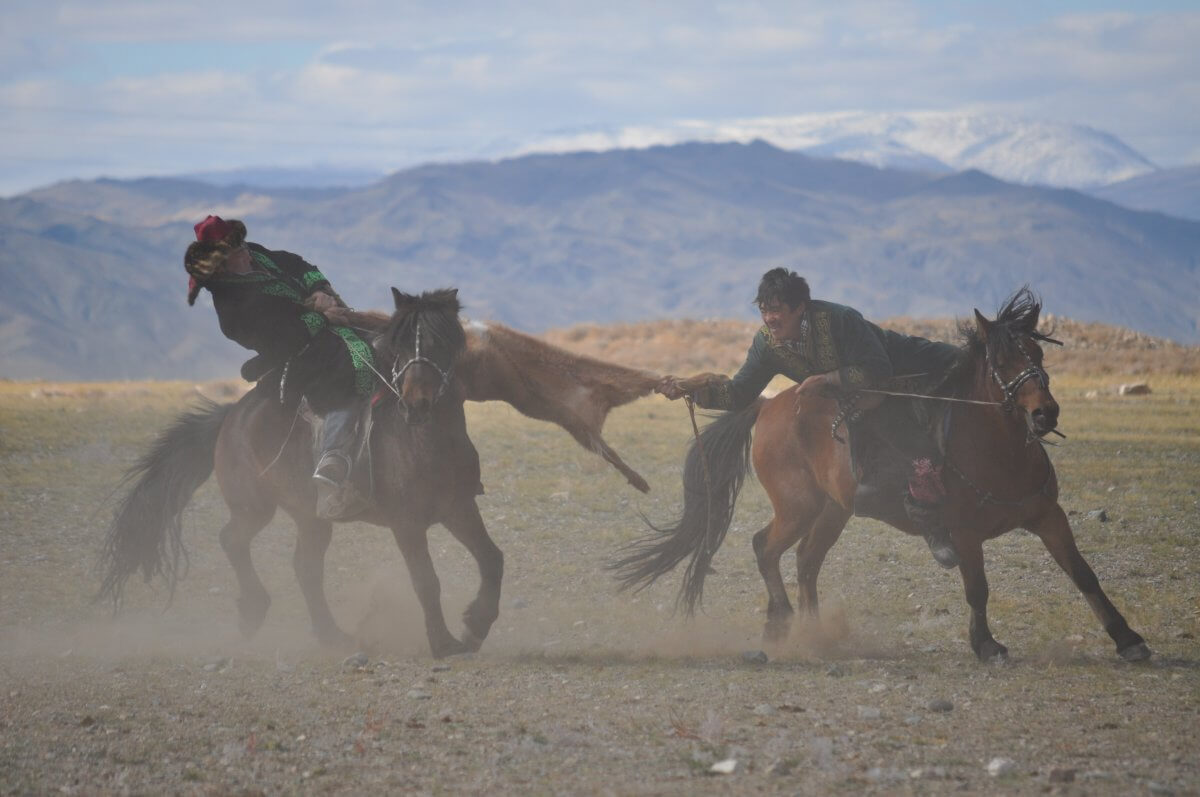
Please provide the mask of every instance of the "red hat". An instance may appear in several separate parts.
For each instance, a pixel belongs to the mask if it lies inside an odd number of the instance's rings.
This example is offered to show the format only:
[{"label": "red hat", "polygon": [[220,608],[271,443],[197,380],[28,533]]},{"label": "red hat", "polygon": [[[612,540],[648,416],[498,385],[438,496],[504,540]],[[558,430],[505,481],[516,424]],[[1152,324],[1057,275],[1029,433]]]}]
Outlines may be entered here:
[{"label": "red hat", "polygon": [[209,215],[202,221],[194,225],[197,241],[204,242],[216,242],[224,239],[232,229],[230,224],[217,216]]}]

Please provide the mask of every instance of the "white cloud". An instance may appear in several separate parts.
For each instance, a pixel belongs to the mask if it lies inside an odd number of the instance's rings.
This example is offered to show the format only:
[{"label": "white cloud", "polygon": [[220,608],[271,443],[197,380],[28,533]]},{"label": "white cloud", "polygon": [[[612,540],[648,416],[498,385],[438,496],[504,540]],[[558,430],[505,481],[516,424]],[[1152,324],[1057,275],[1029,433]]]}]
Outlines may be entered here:
[{"label": "white cloud", "polygon": [[[0,169],[15,171],[17,162],[53,159],[63,130],[84,120],[91,135],[75,136],[76,152],[135,167],[150,153],[169,153],[174,140],[180,162],[196,149],[197,123],[224,101],[230,120],[205,148],[269,164],[285,158],[329,161],[335,151],[393,166],[402,153],[488,152],[496,141],[526,142],[547,130],[605,126],[635,140],[656,140],[650,130],[669,124],[678,136],[689,132],[677,119],[722,120],[845,110],[977,109],[1085,123],[1121,136],[1153,158],[1170,164],[1195,157],[1200,105],[1195,102],[1200,65],[1200,13],[1078,13],[995,26],[981,8],[955,7],[956,16],[935,21],[929,7],[907,0],[874,0],[816,3],[645,4],[633,0],[505,3],[361,0],[332,4],[312,0],[212,1],[202,5],[173,2],[12,0],[0,36],[0,96],[6,132],[17,129],[20,148],[9,145]],[[84,60],[96,44],[123,42],[110,59],[149,43],[186,41],[252,48],[267,41],[313,55],[308,62],[236,68],[227,63],[170,64],[166,74],[123,73],[119,62],[104,64],[116,77],[98,83],[81,60],[65,71],[70,52]],[[273,130],[287,145],[269,145]]]}]

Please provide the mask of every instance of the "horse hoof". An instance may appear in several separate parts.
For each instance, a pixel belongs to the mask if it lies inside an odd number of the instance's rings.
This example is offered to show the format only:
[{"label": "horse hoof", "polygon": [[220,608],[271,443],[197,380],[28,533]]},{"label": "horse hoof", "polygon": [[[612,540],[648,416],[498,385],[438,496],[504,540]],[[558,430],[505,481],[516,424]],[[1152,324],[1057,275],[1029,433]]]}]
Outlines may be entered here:
[{"label": "horse hoof", "polygon": [[994,640],[990,640],[982,643],[977,652],[978,659],[983,663],[997,665],[1003,665],[1008,663],[1009,659],[1007,648]]},{"label": "horse hoof", "polygon": [[449,640],[432,648],[432,654],[435,659],[440,659],[472,652],[468,646],[452,637]]},{"label": "horse hoof", "polygon": [[1143,642],[1139,642],[1118,651],[1119,655],[1126,661],[1131,662],[1141,662],[1150,659],[1152,655],[1151,649]]},{"label": "horse hoof", "polygon": [[319,644],[323,647],[334,650],[347,650],[356,649],[358,646],[354,637],[340,628],[335,627],[331,629],[315,630],[315,635]]},{"label": "horse hoof", "polygon": [[483,644],[484,638],[477,636],[468,629],[463,632],[462,639],[462,643],[467,652],[477,652]]}]

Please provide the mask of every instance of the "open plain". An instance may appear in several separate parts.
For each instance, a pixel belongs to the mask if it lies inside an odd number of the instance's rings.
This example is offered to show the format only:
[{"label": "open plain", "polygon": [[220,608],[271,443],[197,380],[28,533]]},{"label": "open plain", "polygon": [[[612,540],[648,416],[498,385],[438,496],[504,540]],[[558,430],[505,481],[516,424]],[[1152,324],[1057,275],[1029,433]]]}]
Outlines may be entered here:
[{"label": "open plain", "polygon": [[[484,466],[483,516],[507,559],[500,620],[478,655],[433,661],[407,574],[388,530],[359,524],[338,526],[327,560],[327,587],[337,619],[359,637],[360,650],[323,650],[313,641],[291,567],[293,529],[281,515],[256,539],[255,560],[274,601],[263,629],[250,641],[237,636],[234,577],[216,540],[226,512],[212,480],[197,493],[184,521],[191,566],[169,606],[162,583],[129,583],[123,613],[90,602],[99,582],[93,569],[121,476],[162,427],[201,391],[225,401],[233,386],[174,383],[0,384],[0,793],[158,794],[353,793],[944,793],[1185,794],[1200,792],[1200,381],[1194,371],[1145,374],[1151,395],[1117,396],[1118,374],[1053,371],[1067,440],[1051,452],[1080,547],[1112,599],[1156,653],[1145,665],[1123,663],[1081,598],[1033,535],[1017,531],[987,545],[992,629],[1012,655],[1004,667],[978,664],[966,643],[967,609],[957,573],[937,569],[920,541],[868,520],[853,519],[822,571],[823,619],[796,626],[788,643],[758,658],[765,597],[749,538],[770,516],[761,488],[749,483],[706,589],[704,612],[691,621],[672,613],[677,576],[637,594],[618,593],[603,565],[617,547],[644,533],[642,519],[669,521],[680,505],[680,462],[692,433],[684,405],[647,398],[612,414],[605,436],[654,487],[645,497],[556,427],[523,418],[505,405],[469,405],[467,418]],[[430,536],[449,617],[457,617],[478,584],[470,557],[438,527]]]}]

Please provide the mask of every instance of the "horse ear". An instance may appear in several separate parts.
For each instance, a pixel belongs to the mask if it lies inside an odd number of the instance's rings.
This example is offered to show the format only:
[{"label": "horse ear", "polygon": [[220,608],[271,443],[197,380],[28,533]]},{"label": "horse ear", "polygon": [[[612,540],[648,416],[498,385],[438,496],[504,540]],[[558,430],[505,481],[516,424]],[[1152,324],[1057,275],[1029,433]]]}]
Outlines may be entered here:
[{"label": "horse ear", "polygon": [[986,343],[992,324],[986,317],[982,315],[978,309],[974,309],[976,322],[976,326],[980,339]]},{"label": "horse ear", "polygon": [[391,290],[393,295],[395,309],[399,310],[404,306],[411,303],[415,300],[415,297],[400,291],[396,288],[392,286]]}]

